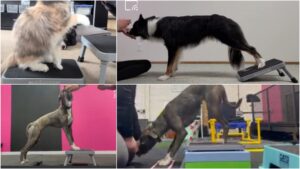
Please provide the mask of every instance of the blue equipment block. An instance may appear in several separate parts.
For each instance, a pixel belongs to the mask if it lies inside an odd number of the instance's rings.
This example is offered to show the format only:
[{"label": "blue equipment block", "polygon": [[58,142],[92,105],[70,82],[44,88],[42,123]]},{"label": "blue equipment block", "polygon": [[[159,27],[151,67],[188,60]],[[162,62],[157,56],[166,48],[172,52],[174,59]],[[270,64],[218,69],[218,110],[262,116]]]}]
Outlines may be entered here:
[{"label": "blue equipment block", "polygon": [[270,146],[266,145],[264,146],[263,161],[263,162],[260,168],[299,168],[299,145],[274,145]]},{"label": "blue equipment block", "polygon": [[[228,123],[229,127],[229,128],[234,129],[238,128],[245,129],[246,129],[247,125],[246,126],[246,122],[230,122]],[[220,123],[216,123],[215,127],[216,125],[216,130],[218,130],[222,129],[222,125]]]}]

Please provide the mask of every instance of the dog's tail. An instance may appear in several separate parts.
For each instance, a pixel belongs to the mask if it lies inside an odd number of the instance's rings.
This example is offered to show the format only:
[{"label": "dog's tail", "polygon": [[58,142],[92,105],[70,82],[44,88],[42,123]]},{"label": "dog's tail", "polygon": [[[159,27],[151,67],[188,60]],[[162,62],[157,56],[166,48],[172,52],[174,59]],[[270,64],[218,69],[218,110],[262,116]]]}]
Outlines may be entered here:
[{"label": "dog's tail", "polygon": [[7,58],[6,57],[1,65],[1,74],[9,68],[17,65],[17,60],[16,62],[15,56],[14,54],[10,54]]},{"label": "dog's tail", "polygon": [[230,103],[228,100],[227,95],[225,89],[224,89],[222,93],[223,101],[223,103],[225,103],[231,107],[236,109],[236,108],[240,107],[240,106],[242,102],[242,98],[239,99],[237,103],[233,104],[235,103]]},{"label": "dog's tail", "polygon": [[241,50],[236,49],[229,47],[229,59],[230,63],[233,68],[238,70],[241,66],[244,60],[244,58],[242,54]]}]

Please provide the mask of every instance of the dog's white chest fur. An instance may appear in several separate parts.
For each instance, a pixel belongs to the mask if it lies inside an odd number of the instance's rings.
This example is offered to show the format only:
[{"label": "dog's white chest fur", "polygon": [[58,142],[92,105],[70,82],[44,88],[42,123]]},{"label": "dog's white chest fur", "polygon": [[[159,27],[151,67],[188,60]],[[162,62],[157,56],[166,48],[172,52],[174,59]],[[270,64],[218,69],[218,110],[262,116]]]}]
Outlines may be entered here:
[{"label": "dog's white chest fur", "polygon": [[70,107],[68,110],[67,108],[68,115],[67,117],[68,123],[69,126],[71,124],[73,119],[72,118],[72,112]]},{"label": "dog's white chest fur", "polygon": [[158,18],[154,18],[156,19],[149,20],[147,24],[148,34],[150,36],[151,36],[156,32],[157,26],[157,22],[160,20]]}]

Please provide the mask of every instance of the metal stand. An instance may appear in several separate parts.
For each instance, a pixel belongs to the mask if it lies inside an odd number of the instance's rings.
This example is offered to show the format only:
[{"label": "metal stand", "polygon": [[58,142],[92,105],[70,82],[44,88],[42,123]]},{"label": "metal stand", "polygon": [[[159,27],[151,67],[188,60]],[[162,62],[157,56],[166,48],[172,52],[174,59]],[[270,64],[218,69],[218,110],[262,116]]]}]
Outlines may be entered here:
[{"label": "metal stand", "polygon": [[92,162],[93,165],[96,166],[97,166],[97,164],[94,156],[95,154],[95,152],[91,150],[70,150],[72,151],[67,151],[65,152],[66,156],[64,163],[64,167],[65,166],[72,164],[72,161],[73,155],[87,155],[91,158]]},{"label": "metal stand", "polygon": [[97,58],[101,61],[100,70],[99,84],[104,84],[106,80],[106,71],[108,63],[111,62],[116,61],[116,37],[108,35],[102,34],[96,34],[94,35],[82,36],[81,39],[82,44],[81,53],[78,59],[79,62],[84,62],[84,57],[86,49],[87,48],[88,48],[95,54]]}]

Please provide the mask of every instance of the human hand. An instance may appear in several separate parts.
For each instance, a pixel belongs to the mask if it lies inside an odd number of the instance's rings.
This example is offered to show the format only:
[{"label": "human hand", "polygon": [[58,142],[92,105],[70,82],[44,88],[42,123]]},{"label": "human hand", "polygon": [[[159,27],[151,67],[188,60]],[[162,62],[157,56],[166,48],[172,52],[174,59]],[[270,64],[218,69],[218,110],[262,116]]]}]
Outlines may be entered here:
[{"label": "human hand", "polygon": [[79,85],[65,85],[64,88],[66,90],[72,92],[77,90],[81,88],[80,87]]},{"label": "human hand", "polygon": [[132,137],[128,137],[130,138],[125,138],[125,142],[129,152],[136,154],[134,153],[138,152],[139,146],[138,142]]},{"label": "human hand", "polygon": [[97,89],[98,88],[100,90],[115,90],[116,89],[116,85],[98,85]]},{"label": "human hand", "polygon": [[119,32],[123,32],[124,29],[127,29],[127,26],[130,25],[131,21],[130,19],[119,19],[117,22],[118,30]]},{"label": "human hand", "polygon": [[130,35],[129,33],[130,29],[126,27],[129,27],[127,26],[131,24],[131,20],[127,19],[120,19],[116,22],[119,22],[117,23],[118,27],[118,32],[121,32],[125,35],[133,39],[135,39],[135,36]]}]

